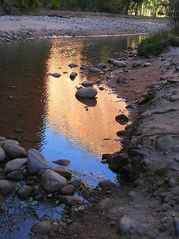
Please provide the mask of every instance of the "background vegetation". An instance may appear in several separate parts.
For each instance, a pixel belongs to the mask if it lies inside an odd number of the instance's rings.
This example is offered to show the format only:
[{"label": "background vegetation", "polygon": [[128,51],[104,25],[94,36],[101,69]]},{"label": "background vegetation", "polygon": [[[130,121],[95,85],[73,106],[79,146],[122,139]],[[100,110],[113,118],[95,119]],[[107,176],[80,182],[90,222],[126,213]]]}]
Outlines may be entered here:
[{"label": "background vegetation", "polygon": [[178,21],[179,15],[179,0],[0,0],[0,7],[1,11],[7,14],[15,13],[19,12],[19,13],[31,11],[41,8],[59,10],[87,11],[104,12],[124,14],[126,15],[129,14],[153,16],[160,16],[169,15],[173,17]]}]

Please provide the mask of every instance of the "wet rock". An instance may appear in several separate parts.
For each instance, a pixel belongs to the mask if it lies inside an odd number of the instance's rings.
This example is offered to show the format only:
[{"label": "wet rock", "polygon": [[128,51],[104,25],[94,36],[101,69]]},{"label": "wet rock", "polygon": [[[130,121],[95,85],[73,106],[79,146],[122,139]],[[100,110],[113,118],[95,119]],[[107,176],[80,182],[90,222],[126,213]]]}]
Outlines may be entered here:
[{"label": "wet rock", "polygon": [[49,164],[45,159],[41,153],[35,149],[31,148],[28,151],[28,157],[27,166],[29,173],[38,173],[40,170],[52,168]]},{"label": "wet rock", "polygon": [[71,161],[70,160],[62,159],[60,160],[56,160],[52,162],[58,165],[64,166],[68,166],[69,165]]},{"label": "wet rock", "polygon": [[75,193],[75,189],[76,190],[74,185],[69,185],[71,184],[67,185],[61,188],[61,190],[60,190],[63,195],[73,195]]},{"label": "wet rock", "polygon": [[102,72],[99,68],[93,67],[89,67],[89,72],[97,74],[103,73]]},{"label": "wet rock", "polygon": [[92,81],[84,81],[83,83],[82,81],[82,86],[87,87],[92,87],[95,83]]},{"label": "wet rock", "polygon": [[13,159],[18,158],[22,158],[27,156],[27,154],[24,148],[21,147],[14,144],[8,143],[7,144],[5,140],[5,144],[4,142],[3,148],[8,156]]},{"label": "wet rock", "polygon": [[156,142],[156,148],[161,151],[170,151],[172,147],[173,143],[172,137],[169,135],[165,135],[167,136],[158,136]]},{"label": "wet rock", "polygon": [[57,78],[61,77],[61,74],[57,73],[49,73],[49,75],[55,78]]},{"label": "wet rock", "polygon": [[117,185],[115,183],[110,180],[103,180],[98,183],[98,184],[100,188],[109,188],[114,187]]},{"label": "wet rock", "polygon": [[6,163],[5,168],[6,172],[10,172],[16,170],[18,170],[24,166],[27,162],[27,158],[18,158],[13,160],[12,160]]},{"label": "wet rock", "polygon": [[64,186],[68,183],[67,182],[66,178],[65,178],[57,173],[49,169],[47,169],[42,175],[41,180],[41,184],[45,191],[50,192],[48,193],[53,192],[60,190],[63,186]]},{"label": "wet rock", "polygon": [[76,76],[77,78],[77,73],[76,72],[72,72],[70,75],[70,79],[73,80],[75,80]]},{"label": "wet rock", "polygon": [[73,63],[72,63],[68,65],[70,68],[74,68],[78,67],[78,65]]},{"label": "wet rock", "polygon": [[179,218],[178,217],[174,217],[176,218],[173,218],[173,222],[175,231],[175,235],[178,236],[179,236]]},{"label": "wet rock", "polygon": [[32,193],[33,189],[33,187],[28,185],[25,185],[21,187],[18,191],[18,196],[23,199],[27,199]]},{"label": "wet rock", "polygon": [[119,76],[116,82],[120,84],[128,83],[127,82],[127,78],[123,76]]},{"label": "wet rock", "polygon": [[61,166],[56,168],[53,170],[62,176],[68,179],[70,179],[72,176],[72,172],[65,166]]},{"label": "wet rock", "polygon": [[12,193],[15,188],[15,183],[11,181],[7,180],[0,180],[0,195],[1,193],[4,197],[5,196],[9,194]]},{"label": "wet rock", "polygon": [[4,142],[6,145],[6,143],[8,144],[17,145],[15,146],[20,146],[19,142],[15,140],[10,139],[6,139]]},{"label": "wet rock", "polygon": [[118,137],[122,137],[125,136],[125,130],[121,130],[121,131],[116,132],[116,134]]},{"label": "wet rock", "polygon": [[120,219],[119,226],[119,230],[121,234],[126,234],[130,232],[132,228],[132,222],[130,218],[126,216],[124,216]]},{"label": "wet rock", "polygon": [[0,212],[2,210],[4,201],[4,196],[0,194]]},{"label": "wet rock", "polygon": [[31,229],[31,232],[37,234],[47,234],[51,231],[53,226],[51,222],[46,220],[46,221],[39,222],[33,225]]},{"label": "wet rock", "polygon": [[140,61],[135,61],[134,63],[133,61],[132,68],[140,67],[142,64]]},{"label": "wet rock", "polygon": [[122,125],[123,125],[127,124],[129,120],[127,116],[123,114],[116,116],[115,120]]},{"label": "wet rock", "polygon": [[6,154],[2,147],[0,147],[0,162],[4,161],[6,158]]},{"label": "wet rock", "polygon": [[77,91],[75,96],[78,98],[79,98],[94,99],[95,98],[97,94],[97,90],[96,89],[91,87],[86,87],[88,88],[82,88],[78,90]]}]

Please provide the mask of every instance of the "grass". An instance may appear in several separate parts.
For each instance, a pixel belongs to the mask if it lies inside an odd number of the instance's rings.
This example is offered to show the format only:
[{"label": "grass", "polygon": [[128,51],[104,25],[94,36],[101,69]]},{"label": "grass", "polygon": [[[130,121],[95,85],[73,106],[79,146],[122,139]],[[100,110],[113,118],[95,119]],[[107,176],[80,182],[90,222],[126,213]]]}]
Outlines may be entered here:
[{"label": "grass", "polygon": [[179,39],[173,33],[167,32],[160,32],[155,34],[154,34],[144,40],[139,44],[138,53],[139,56],[149,57],[151,55],[157,55],[159,54],[168,47],[171,46],[175,47],[179,47]]}]

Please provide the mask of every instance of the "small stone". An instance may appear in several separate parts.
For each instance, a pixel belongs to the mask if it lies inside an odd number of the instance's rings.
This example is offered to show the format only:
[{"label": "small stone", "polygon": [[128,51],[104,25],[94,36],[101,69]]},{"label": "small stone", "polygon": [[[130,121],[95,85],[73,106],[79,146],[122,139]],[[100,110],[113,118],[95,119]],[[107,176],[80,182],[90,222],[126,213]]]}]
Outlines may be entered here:
[{"label": "small stone", "polygon": [[44,221],[34,224],[31,229],[31,232],[37,234],[48,234],[51,230],[53,226],[51,222],[46,220],[47,221]]},{"label": "small stone", "polygon": [[49,75],[55,78],[57,78],[61,77],[61,74],[57,73],[49,73]]},{"label": "small stone", "polygon": [[64,166],[68,166],[69,165],[71,161],[70,160],[62,159],[60,160],[56,160],[52,162],[58,165]]},{"label": "small stone", "polygon": [[67,185],[61,188],[61,190],[60,190],[63,195],[73,195],[75,192],[75,186],[73,185],[69,185],[71,184]]},{"label": "small stone", "polygon": [[116,82],[120,84],[128,83],[127,82],[127,78],[123,76],[119,76]]},{"label": "small stone", "polygon": [[165,203],[162,205],[162,210],[164,211],[168,211],[172,210],[172,208],[169,204]]},{"label": "small stone", "polygon": [[115,184],[115,183],[110,180],[103,180],[98,183],[99,187],[104,188],[108,188],[117,186]]},{"label": "small stone", "polygon": [[135,61],[134,63],[133,61],[132,68],[140,67],[142,65],[140,61]]},{"label": "small stone", "polygon": [[78,67],[78,65],[73,63],[72,63],[68,65],[70,68],[74,68]]},{"label": "small stone", "polygon": [[123,216],[120,220],[119,226],[119,230],[121,234],[124,234],[129,233],[132,228],[132,223],[130,218],[126,216]]},{"label": "small stone", "polygon": [[146,62],[145,64],[144,62],[144,67],[148,67],[152,65],[150,62]]},{"label": "small stone", "polygon": [[61,166],[56,168],[53,170],[62,176],[68,179],[70,179],[72,176],[72,172],[65,166]]},{"label": "small stone", "polygon": [[123,125],[127,124],[129,120],[127,116],[123,114],[116,116],[115,120],[122,125]]},{"label": "small stone", "polygon": [[59,197],[60,202],[63,203],[64,203],[70,206],[74,206],[78,204],[81,204],[81,199],[79,197],[71,196],[63,196]]},{"label": "small stone", "polygon": [[77,91],[75,96],[78,98],[79,98],[94,99],[95,99],[95,98],[97,94],[98,93],[96,89],[91,87],[86,87],[88,88],[81,88],[78,90]]},{"label": "small stone", "polygon": [[27,156],[27,154],[24,148],[21,147],[14,144],[8,143],[6,143],[6,140],[3,146],[3,148],[9,157],[13,159],[18,158],[22,158]]},{"label": "small stone", "polygon": [[27,199],[32,193],[33,189],[32,187],[28,185],[25,185],[21,187],[18,191],[18,196],[23,199]]},{"label": "small stone", "polygon": [[0,195],[1,193],[4,197],[5,196],[11,193],[15,188],[15,183],[11,181],[7,180],[0,180]]},{"label": "small stone", "polygon": [[70,75],[70,79],[72,80],[76,80],[74,79],[76,78],[78,74],[76,72],[72,72]]},{"label": "small stone", "polygon": [[84,81],[83,83],[82,81],[82,86],[87,87],[92,87],[95,83],[92,81]]}]

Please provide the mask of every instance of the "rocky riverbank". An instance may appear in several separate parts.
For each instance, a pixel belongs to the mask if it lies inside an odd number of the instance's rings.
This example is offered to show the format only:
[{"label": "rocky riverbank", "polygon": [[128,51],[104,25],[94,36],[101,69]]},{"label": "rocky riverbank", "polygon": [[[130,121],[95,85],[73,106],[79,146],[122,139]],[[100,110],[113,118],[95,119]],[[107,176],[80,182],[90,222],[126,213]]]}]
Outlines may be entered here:
[{"label": "rocky riverbank", "polygon": [[64,15],[50,16],[0,16],[0,41],[5,41],[5,42],[22,40],[29,39],[47,38],[51,37],[66,36],[80,36],[103,35],[117,35],[133,33],[137,34],[142,33],[152,33],[163,30],[170,29],[170,20],[167,19],[134,17],[127,17],[115,15],[96,15],[92,16],[88,15],[76,15],[62,14]]}]

